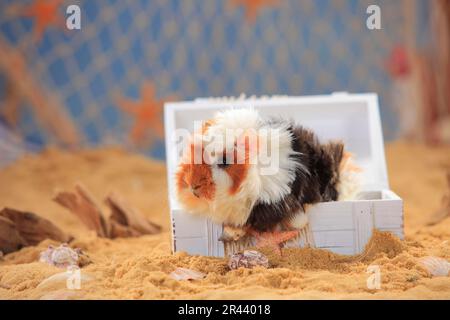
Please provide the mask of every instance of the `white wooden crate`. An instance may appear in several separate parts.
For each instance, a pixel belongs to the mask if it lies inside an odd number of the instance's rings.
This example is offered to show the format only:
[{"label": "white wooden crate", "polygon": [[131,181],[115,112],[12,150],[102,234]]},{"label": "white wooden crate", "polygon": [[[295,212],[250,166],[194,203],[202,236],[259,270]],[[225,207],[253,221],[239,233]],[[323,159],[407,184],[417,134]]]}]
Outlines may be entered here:
[{"label": "white wooden crate", "polygon": [[194,121],[210,119],[216,111],[228,108],[255,107],[264,116],[274,115],[294,120],[299,124],[314,130],[319,136],[322,142],[332,139],[339,139],[344,141],[347,150],[355,155],[355,161],[363,170],[363,188],[358,200],[320,203],[311,207],[308,212],[310,224],[316,247],[323,248],[341,254],[356,254],[361,252],[370,238],[374,229],[391,232],[403,239],[403,200],[389,189],[377,95],[373,94],[349,94],[342,93],[326,96],[290,97],[228,101],[204,99],[188,102],[169,103],[165,105],[166,154],[169,189],[169,199],[171,211],[173,239],[173,251],[185,251],[191,254],[214,256],[224,256],[223,244],[218,239],[222,232],[222,226],[215,225],[205,218],[193,216],[181,209],[176,200],[174,176],[178,164],[181,146],[174,135],[175,129],[186,129],[192,132]]}]

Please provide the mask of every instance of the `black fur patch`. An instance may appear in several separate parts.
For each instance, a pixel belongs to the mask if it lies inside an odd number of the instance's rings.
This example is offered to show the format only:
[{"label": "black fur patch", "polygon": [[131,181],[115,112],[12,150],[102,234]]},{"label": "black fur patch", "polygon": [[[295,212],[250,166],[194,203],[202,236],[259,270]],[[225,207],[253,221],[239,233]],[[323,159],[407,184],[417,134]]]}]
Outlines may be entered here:
[{"label": "black fur patch", "polygon": [[255,204],[249,217],[246,224],[256,230],[261,231],[267,231],[272,229],[282,221],[293,216],[300,209],[305,209],[305,205],[326,201],[335,201],[338,197],[336,186],[339,180],[339,166],[343,156],[343,144],[340,142],[330,142],[326,144],[321,144],[315,134],[311,131],[300,126],[291,125],[289,129],[292,133],[293,138],[292,143],[292,149],[300,154],[293,156],[297,161],[305,166],[309,170],[309,175],[305,175],[304,171],[298,169],[296,173],[296,177],[291,186],[291,193],[286,196],[280,201],[270,204],[260,202]]}]

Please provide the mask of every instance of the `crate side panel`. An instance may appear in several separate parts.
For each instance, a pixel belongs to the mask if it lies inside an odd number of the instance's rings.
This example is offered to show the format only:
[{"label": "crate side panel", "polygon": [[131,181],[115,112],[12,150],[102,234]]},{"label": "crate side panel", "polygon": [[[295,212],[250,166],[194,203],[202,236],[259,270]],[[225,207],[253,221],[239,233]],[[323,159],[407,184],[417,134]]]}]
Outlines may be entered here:
[{"label": "crate side panel", "polygon": [[356,253],[354,247],[352,246],[350,247],[325,247],[320,249],[323,249],[328,250],[334,253],[344,255],[353,255]]},{"label": "crate side panel", "polygon": [[179,252],[183,251],[186,252],[191,255],[202,255],[207,256],[208,254],[208,240],[206,237],[196,238],[182,238],[174,237],[175,252]]},{"label": "crate side panel", "polygon": [[307,212],[310,226],[313,232],[324,231],[351,230],[354,229],[353,217],[352,212],[352,202],[328,202],[326,203],[320,203],[311,207]]},{"label": "crate side panel", "polygon": [[172,210],[172,226],[175,237],[180,238],[207,237],[207,220],[204,218],[191,215],[187,213],[182,210]]},{"label": "crate side panel", "polygon": [[314,241],[316,247],[320,248],[333,247],[354,247],[354,230],[344,230],[342,231],[323,231],[313,232]]},{"label": "crate side panel", "polygon": [[374,204],[374,224],[377,229],[390,228],[403,228],[403,200],[386,200],[376,201]]},{"label": "crate side panel", "polygon": [[355,253],[361,253],[370,239],[372,235],[374,226],[373,219],[373,205],[374,201],[353,201],[353,212],[355,224]]},{"label": "crate side panel", "polygon": [[223,257],[224,255],[224,247],[223,242],[219,240],[219,239],[222,234],[223,229],[221,225],[217,225],[209,220],[207,221],[208,243],[208,256]]}]

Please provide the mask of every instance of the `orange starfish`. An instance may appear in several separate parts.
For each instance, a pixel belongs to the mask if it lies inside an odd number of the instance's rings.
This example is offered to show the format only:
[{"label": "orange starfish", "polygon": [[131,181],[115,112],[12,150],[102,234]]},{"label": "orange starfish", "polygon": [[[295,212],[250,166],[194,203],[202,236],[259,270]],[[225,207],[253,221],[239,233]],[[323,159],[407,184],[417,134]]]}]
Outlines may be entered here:
[{"label": "orange starfish", "polygon": [[63,0],[35,0],[33,3],[19,10],[19,14],[23,16],[34,18],[34,36],[35,40],[40,40],[44,32],[49,26],[53,25],[57,25],[63,28],[64,24],[62,13],[58,12],[60,6]]},{"label": "orange starfish", "polygon": [[[164,129],[162,121],[164,100],[157,100],[155,97],[155,90],[153,84],[149,82],[145,82],[141,87],[140,93],[141,99],[138,101],[120,98],[118,100],[118,105],[123,111],[128,113],[135,118],[134,124],[130,133],[130,137],[133,143],[140,144],[146,137],[146,133],[149,128],[155,137],[162,139],[164,136]],[[168,98],[167,100],[172,98]]]},{"label": "orange starfish", "polygon": [[231,4],[234,6],[242,6],[244,7],[246,19],[251,22],[255,21],[258,15],[260,10],[264,7],[270,6],[276,4],[278,0],[232,0]]},{"label": "orange starfish", "polygon": [[289,231],[282,231],[262,232],[258,232],[253,230],[249,230],[249,233],[256,238],[256,247],[259,248],[268,247],[272,249],[281,256],[281,248],[282,244],[283,244],[289,240],[296,238],[299,234],[299,230]]}]

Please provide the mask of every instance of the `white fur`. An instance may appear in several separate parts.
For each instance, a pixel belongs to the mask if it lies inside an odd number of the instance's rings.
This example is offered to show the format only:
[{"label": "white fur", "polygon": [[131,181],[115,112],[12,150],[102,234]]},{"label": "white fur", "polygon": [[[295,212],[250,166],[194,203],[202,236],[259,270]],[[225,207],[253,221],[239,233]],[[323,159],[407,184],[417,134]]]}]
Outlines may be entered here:
[{"label": "white fur", "polygon": [[252,183],[252,179],[245,179],[242,184],[240,190],[232,195],[228,192],[232,184],[232,180],[225,171],[216,167],[212,168],[214,182],[216,185],[216,190],[214,199],[211,203],[211,207],[210,209],[212,214],[211,219],[218,223],[223,223],[235,226],[243,226],[246,222],[250,214],[252,208],[257,198],[257,194],[252,194],[247,191],[253,189],[247,185]]},{"label": "white fur", "polygon": [[[265,141],[269,145],[274,143],[278,143],[278,157],[273,159],[278,162],[276,165],[276,173],[272,174],[260,175],[260,189],[259,201],[263,202],[268,204],[278,202],[285,196],[291,192],[290,184],[295,180],[295,174],[296,170],[301,164],[294,160],[291,156],[297,153],[292,149],[291,145],[293,137],[288,129],[287,125],[283,123],[279,126],[266,126],[265,129],[275,129],[274,134],[268,136],[270,141]],[[265,165],[259,161],[257,166],[253,169],[261,173]],[[267,138],[267,136],[260,135],[260,141]],[[260,156],[262,152],[260,149]]]},{"label": "white fur", "polygon": [[[260,145],[279,145],[276,149],[278,158],[275,169],[272,174],[261,174],[266,166],[260,160],[262,149],[258,151],[258,161],[250,166],[246,177],[235,194],[230,195],[229,191],[232,181],[225,171],[213,165],[212,170],[214,182],[216,186],[215,198],[211,203],[212,219],[219,223],[223,223],[241,226],[246,222],[255,203],[259,201],[269,204],[279,201],[286,195],[291,192],[290,184],[294,181],[296,168],[300,164],[289,156],[295,154],[291,147],[292,137],[286,124],[278,126],[264,124],[256,110],[248,108],[246,109],[234,109],[221,112],[216,115],[213,124],[209,127],[205,137],[205,141],[214,141],[215,144],[220,142],[222,147],[233,148],[236,140],[245,130],[252,129],[256,132]],[[260,129],[277,129],[270,135],[261,134]],[[232,132],[233,139],[225,141],[226,133],[231,134],[227,129],[236,130]]]},{"label": "white fur", "polygon": [[290,222],[290,226],[297,229],[303,229],[308,223],[308,217],[306,213],[302,211],[300,211],[294,215],[291,219]]},{"label": "white fur", "polygon": [[338,196],[338,201],[352,200],[356,199],[357,195],[360,191],[361,187],[361,172],[354,169],[357,167],[354,162],[351,156],[346,162],[341,169],[339,178],[339,182],[337,186]]}]

